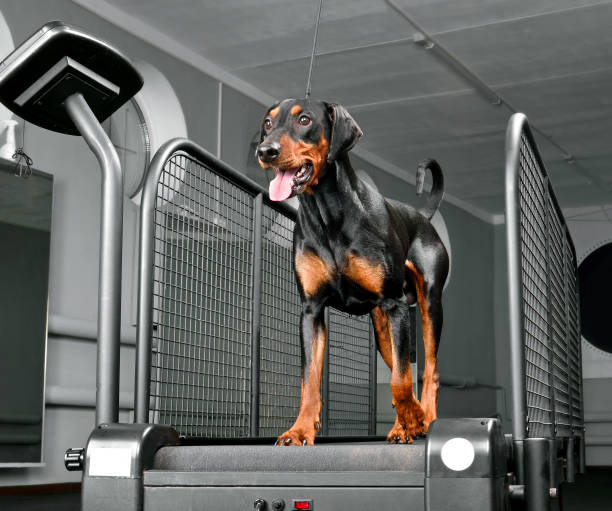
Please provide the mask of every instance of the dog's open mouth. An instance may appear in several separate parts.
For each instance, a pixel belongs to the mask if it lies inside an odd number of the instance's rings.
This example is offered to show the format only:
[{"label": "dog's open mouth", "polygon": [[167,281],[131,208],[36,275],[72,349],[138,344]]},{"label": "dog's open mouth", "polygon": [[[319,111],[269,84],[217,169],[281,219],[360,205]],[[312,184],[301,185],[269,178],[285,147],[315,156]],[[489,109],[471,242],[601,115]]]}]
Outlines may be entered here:
[{"label": "dog's open mouth", "polygon": [[276,174],[274,179],[269,183],[269,195],[271,200],[276,201],[283,201],[293,196],[303,192],[313,175],[314,168],[311,162],[307,161],[300,167],[288,169],[273,168]]}]

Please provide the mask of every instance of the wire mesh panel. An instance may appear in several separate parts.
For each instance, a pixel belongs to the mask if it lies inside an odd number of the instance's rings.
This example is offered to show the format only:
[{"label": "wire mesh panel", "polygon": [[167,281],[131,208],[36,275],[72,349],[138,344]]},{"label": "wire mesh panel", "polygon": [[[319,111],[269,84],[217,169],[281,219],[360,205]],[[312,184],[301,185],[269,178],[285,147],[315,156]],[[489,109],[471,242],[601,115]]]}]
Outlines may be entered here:
[{"label": "wire mesh panel", "polygon": [[548,302],[548,278],[546,209],[546,184],[537,164],[532,149],[523,137],[521,145],[519,180],[522,287],[523,300],[526,386],[529,435],[537,437],[548,436],[552,433],[553,418],[552,413],[553,408],[551,378],[549,363],[550,357]]},{"label": "wire mesh panel", "polygon": [[[158,185],[158,207],[155,213],[156,219],[154,285],[154,350],[151,375],[151,417],[154,422],[173,425],[180,434],[204,436],[244,436],[248,435],[250,391],[249,386],[251,310],[252,226],[252,197],[228,181],[220,179],[215,173],[185,155],[177,154],[168,161]],[[174,180],[177,175],[183,175],[182,184],[177,191]]]},{"label": "wire mesh panel", "polygon": [[368,435],[370,431],[370,415],[373,396],[371,390],[374,377],[370,368],[371,342],[370,321],[368,316],[354,317],[331,308],[329,314],[328,343],[328,406],[328,435]]},{"label": "wire mesh panel", "polygon": [[551,342],[551,366],[554,402],[555,420],[555,434],[565,436],[571,434],[570,400],[568,350],[568,336],[567,313],[568,302],[566,276],[565,253],[564,247],[565,235],[564,228],[556,212],[556,207],[549,196],[547,213],[548,225],[549,283],[549,315],[551,326],[550,338]]},{"label": "wire mesh panel", "polygon": [[[579,324],[576,262],[573,244],[535,144],[525,122],[521,127],[520,140],[518,140],[517,179],[520,284],[521,308],[521,333],[524,351],[524,384],[526,396],[527,437],[569,436],[582,427],[582,409]],[[516,264],[511,251],[509,265]]]},{"label": "wire mesh panel", "polygon": [[583,427],[582,368],[581,347],[580,340],[581,338],[579,316],[579,301],[578,282],[577,275],[575,271],[576,265],[576,260],[575,255],[566,244],[565,249],[565,258],[566,272],[569,277],[567,280],[567,319],[569,348],[568,352],[569,364],[568,372],[570,395],[570,412],[572,425],[575,429]]},{"label": "wire mesh panel", "polygon": [[[176,140],[159,149],[168,156],[153,159],[143,193],[142,221],[138,348],[148,354],[145,358],[137,354],[137,415],[142,421],[171,425],[183,436],[222,437],[275,436],[290,427],[298,414],[301,390],[301,356],[299,332],[301,306],[293,271],[293,233],[295,210],[264,200],[265,191],[190,141]],[[322,415],[329,419],[329,434],[368,434],[372,429],[372,404],[375,398],[375,371],[369,361],[371,347],[368,317],[353,317],[333,312],[328,323],[330,360],[323,378],[329,385]]]},{"label": "wire mesh panel", "polygon": [[292,254],[293,222],[265,205],[263,209],[262,282],[260,370],[260,412],[259,433],[263,436],[272,436],[280,434],[291,426],[299,411],[301,380],[301,357],[299,343],[299,328],[300,302],[295,283],[292,266]]}]

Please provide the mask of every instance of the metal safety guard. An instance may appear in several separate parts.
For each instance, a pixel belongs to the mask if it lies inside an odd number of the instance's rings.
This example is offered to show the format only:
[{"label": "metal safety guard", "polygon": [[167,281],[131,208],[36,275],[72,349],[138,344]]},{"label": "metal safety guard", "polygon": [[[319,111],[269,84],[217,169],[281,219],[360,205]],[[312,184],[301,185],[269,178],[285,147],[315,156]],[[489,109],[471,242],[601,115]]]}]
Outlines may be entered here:
[{"label": "metal safety guard", "polygon": [[[526,485],[527,509],[536,509],[529,502],[545,502],[561,480],[573,481],[575,472],[584,470],[584,437],[582,399],[581,346],[577,271],[575,251],[571,237],[525,115],[516,113],[510,118],[506,139],[506,205],[510,338],[512,369],[513,438],[518,482]],[[534,479],[540,481],[541,491],[535,487]],[[560,462],[567,459],[565,466]]]},{"label": "metal safety guard", "polygon": [[[152,160],[143,190],[141,212],[137,359],[135,413],[136,422],[172,425],[180,434],[189,437],[222,437],[275,436],[289,427],[299,411],[301,367],[299,340],[300,303],[292,267],[292,231],[297,211],[286,204],[270,202],[263,188],[189,140],[175,139],[166,143]],[[328,342],[332,360],[326,366],[322,388],[323,400],[322,435],[372,435],[375,431],[376,350],[368,316],[355,318],[332,309],[328,310]]]}]

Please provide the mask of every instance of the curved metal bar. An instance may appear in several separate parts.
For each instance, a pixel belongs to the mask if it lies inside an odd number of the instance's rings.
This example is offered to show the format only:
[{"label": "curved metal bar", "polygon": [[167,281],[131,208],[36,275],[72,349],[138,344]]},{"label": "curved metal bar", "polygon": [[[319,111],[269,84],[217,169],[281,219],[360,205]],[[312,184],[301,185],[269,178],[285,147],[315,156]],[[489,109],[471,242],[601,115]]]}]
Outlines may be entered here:
[{"label": "curved metal bar", "polygon": [[525,361],[523,331],[522,289],[520,263],[520,229],[519,206],[519,167],[521,136],[524,127],[527,123],[527,117],[523,114],[517,113],[511,116],[506,133],[505,194],[508,279],[510,349],[511,360],[512,414],[512,430],[516,461],[518,484],[524,484],[524,464],[523,443],[526,436],[527,415],[526,411],[525,372]]},{"label": "curved metal bar", "polygon": [[184,153],[200,162],[213,171],[232,181],[253,196],[262,195],[263,201],[292,219],[296,219],[297,211],[289,204],[270,201],[267,191],[260,185],[239,172],[191,140],[178,138],[168,141],[159,148],[148,169],[143,188],[140,213],[138,306],[137,321],[135,393],[135,410],[134,421],[138,423],[148,423],[150,391],[149,385],[150,374],[152,326],[154,249],[155,211],[158,184],[167,161],[178,152]]},{"label": "curved metal bar", "polygon": [[122,256],[123,210],[123,177],[120,163],[116,150],[83,96],[79,93],[69,96],[65,101],[66,111],[78,130],[98,159],[102,172],[102,193],[100,243],[100,258],[98,304],[97,386],[96,401],[96,424],[118,422],[119,396],[119,368]]},{"label": "curved metal bar", "polygon": [[505,198],[508,274],[510,349],[511,353],[512,403],[512,431],[514,440],[524,440],[526,431],[525,369],[522,321],[522,303],[520,261],[520,229],[518,184],[521,135],[528,119],[524,114],[518,113],[512,116],[509,122],[506,134]]}]

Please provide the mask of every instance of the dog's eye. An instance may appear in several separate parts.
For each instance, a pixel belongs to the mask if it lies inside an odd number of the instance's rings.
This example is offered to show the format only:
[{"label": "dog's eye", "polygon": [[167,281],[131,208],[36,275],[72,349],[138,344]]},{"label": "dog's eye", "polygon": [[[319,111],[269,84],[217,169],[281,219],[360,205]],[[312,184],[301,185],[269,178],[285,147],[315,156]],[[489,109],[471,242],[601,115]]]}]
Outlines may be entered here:
[{"label": "dog's eye", "polygon": [[303,126],[308,126],[311,122],[311,118],[306,115],[301,115],[298,120],[298,123]]},{"label": "dog's eye", "polygon": [[272,122],[270,118],[266,118],[264,122],[264,128],[267,132],[268,131],[272,128]]}]

